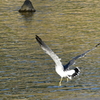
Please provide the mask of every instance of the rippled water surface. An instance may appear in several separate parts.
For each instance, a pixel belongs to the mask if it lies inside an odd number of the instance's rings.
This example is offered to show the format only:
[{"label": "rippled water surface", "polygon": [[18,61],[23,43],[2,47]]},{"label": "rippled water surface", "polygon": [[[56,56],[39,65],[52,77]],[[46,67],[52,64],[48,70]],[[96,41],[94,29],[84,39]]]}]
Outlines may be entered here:
[{"label": "rippled water surface", "polygon": [[39,35],[53,50],[61,59],[62,57],[62,63],[65,64],[71,59],[75,56],[82,53],[87,50],[93,48],[96,44],[100,42],[100,0],[31,0],[34,6],[37,11],[33,14],[34,13],[23,14],[19,13],[20,6],[23,4],[24,0],[0,0],[0,100],[19,100],[17,99],[24,100],[99,100],[100,96],[100,46],[96,49],[88,54],[83,58],[78,59],[74,67],[78,66],[81,70],[81,75],[68,82],[64,79],[61,86],[59,88],[58,83],[61,77],[55,72],[54,63],[50,57],[44,53],[38,44],[35,39],[35,35]]}]

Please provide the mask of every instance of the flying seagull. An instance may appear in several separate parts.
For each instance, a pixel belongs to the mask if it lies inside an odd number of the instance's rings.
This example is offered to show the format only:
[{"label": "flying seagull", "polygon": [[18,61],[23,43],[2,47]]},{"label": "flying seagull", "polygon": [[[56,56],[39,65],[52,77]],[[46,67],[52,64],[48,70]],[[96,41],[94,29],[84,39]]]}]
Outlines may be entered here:
[{"label": "flying seagull", "polygon": [[36,39],[38,43],[39,43],[41,47],[45,52],[46,53],[52,58],[55,63],[55,71],[56,71],[59,76],[60,74],[61,80],[60,78],[59,86],[61,86],[62,79],[65,77],[67,78],[67,82],[69,78],[70,80],[74,77],[78,75],[79,75],[80,71],[81,70],[77,67],[73,69],[70,70],[69,67],[73,65],[75,63],[75,59],[76,60],[79,58],[83,57],[89,52],[93,50],[100,45],[100,43],[98,44],[93,48],[89,50],[88,50],[85,52],[75,57],[71,60],[65,65],[63,67],[61,60],[49,47],[49,46],[46,45],[39,36],[36,35]]}]

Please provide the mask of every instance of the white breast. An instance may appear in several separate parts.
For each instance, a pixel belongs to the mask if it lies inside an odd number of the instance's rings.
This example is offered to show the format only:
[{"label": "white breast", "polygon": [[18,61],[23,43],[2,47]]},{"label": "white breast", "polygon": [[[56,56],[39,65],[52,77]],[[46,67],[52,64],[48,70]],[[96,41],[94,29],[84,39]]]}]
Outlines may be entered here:
[{"label": "white breast", "polygon": [[[60,75],[62,77],[68,77],[68,79],[70,75],[71,77],[75,72],[75,70],[70,70],[64,71],[60,68],[55,68],[56,71],[58,75]],[[70,79],[71,79],[71,78],[70,77]]]}]

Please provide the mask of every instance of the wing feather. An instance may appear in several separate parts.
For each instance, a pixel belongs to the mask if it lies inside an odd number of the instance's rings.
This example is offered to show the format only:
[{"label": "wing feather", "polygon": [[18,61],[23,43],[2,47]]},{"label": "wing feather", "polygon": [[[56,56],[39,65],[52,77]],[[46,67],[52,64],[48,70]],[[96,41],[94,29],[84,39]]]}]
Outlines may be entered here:
[{"label": "wing feather", "polygon": [[64,66],[64,70],[67,70],[71,65],[75,64],[75,61],[79,58],[83,57],[88,53],[93,50],[100,45],[100,43],[98,43],[95,47],[89,50],[88,50],[85,52],[75,57],[71,60],[65,65]]},{"label": "wing feather", "polygon": [[60,67],[63,71],[63,66],[60,60],[62,60],[49,48],[50,47],[46,45],[39,36],[36,35],[36,39],[37,41],[40,45],[43,50],[52,58],[56,65],[56,67]]}]

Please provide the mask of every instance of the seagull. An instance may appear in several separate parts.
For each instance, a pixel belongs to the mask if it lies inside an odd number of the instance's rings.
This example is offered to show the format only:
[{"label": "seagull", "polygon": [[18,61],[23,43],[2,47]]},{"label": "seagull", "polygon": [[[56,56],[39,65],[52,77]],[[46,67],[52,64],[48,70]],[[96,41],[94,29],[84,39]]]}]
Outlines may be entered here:
[{"label": "seagull", "polygon": [[74,65],[76,60],[79,58],[83,57],[89,52],[93,50],[100,45],[100,43],[99,43],[93,48],[89,50],[88,50],[85,52],[75,57],[71,60],[65,65],[62,65],[61,59],[51,50],[49,46],[44,43],[44,41],[42,41],[42,39],[38,36],[36,34],[36,39],[38,43],[39,43],[41,47],[45,52],[46,53],[52,58],[55,63],[55,71],[56,71],[59,76],[60,74],[61,80],[60,78],[59,86],[61,86],[61,83],[64,77],[67,78],[67,83],[68,81],[68,80],[72,80],[72,78],[73,78],[80,74],[80,69],[77,67],[73,69],[69,69],[70,66]]}]

